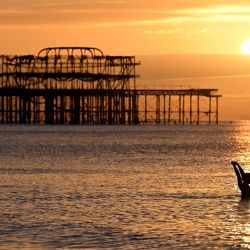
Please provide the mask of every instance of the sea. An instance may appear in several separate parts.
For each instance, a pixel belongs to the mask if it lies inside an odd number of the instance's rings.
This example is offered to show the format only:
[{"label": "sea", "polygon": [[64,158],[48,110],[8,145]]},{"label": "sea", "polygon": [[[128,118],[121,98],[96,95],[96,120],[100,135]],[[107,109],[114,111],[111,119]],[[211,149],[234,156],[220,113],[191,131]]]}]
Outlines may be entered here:
[{"label": "sea", "polygon": [[11,249],[37,250],[64,249],[213,249],[250,249],[250,200],[242,199],[237,184],[231,161],[236,159],[246,171],[250,171],[250,121],[236,121],[234,122],[222,122],[217,125],[180,125],[176,124],[160,125],[85,126],[19,125],[0,125],[0,250]]}]

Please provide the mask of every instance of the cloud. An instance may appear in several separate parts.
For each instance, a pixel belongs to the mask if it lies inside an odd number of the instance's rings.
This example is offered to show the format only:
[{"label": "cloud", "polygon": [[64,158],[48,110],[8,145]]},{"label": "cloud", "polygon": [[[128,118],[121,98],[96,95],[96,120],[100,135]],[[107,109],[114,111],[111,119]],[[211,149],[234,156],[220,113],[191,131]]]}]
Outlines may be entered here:
[{"label": "cloud", "polygon": [[204,29],[189,31],[191,30],[185,31],[185,29],[179,28],[175,29],[162,29],[148,30],[144,30],[143,33],[147,35],[162,35],[175,34],[173,33],[177,34],[179,34],[177,33],[182,34],[186,32],[191,33],[197,34],[198,33],[208,33],[209,31],[209,29],[205,28]]},{"label": "cloud", "polygon": [[[10,0],[8,5],[5,1],[0,1],[0,26],[19,26],[21,27],[32,24],[32,27],[44,25],[52,27],[57,26],[62,26],[66,27],[73,26],[77,26],[80,28],[105,28],[123,26],[139,26],[176,25],[181,25],[187,23],[216,23],[241,22],[246,23],[250,21],[250,4],[245,1],[238,1],[236,6],[229,3],[231,1],[217,1],[213,0],[207,1],[183,0],[182,1],[158,0],[153,1],[147,0],[104,0],[80,1],[74,0],[70,1],[66,0],[56,1],[43,1],[39,0],[35,2],[28,0],[23,0],[21,5],[19,0]],[[155,30],[151,29],[144,33],[166,34],[178,32],[177,29],[156,28]],[[201,34],[209,31],[205,28],[200,30]]]}]

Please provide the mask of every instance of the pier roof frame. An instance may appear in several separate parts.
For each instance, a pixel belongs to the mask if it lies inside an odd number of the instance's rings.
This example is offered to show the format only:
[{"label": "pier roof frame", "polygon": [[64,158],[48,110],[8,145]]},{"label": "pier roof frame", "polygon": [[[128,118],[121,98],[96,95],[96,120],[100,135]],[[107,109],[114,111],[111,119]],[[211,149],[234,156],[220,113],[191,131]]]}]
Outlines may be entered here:
[{"label": "pier roof frame", "polygon": [[[74,53],[76,52],[80,52],[81,57],[82,56],[86,55],[87,52],[89,52],[93,58],[94,57],[98,56],[100,57],[104,57],[104,56],[103,52],[99,49],[94,47],[50,47],[42,49],[38,53],[38,57],[45,57],[42,55],[44,52],[45,56],[61,56],[59,55],[73,56],[78,55]],[[61,52],[66,52],[65,54],[61,54]]]}]

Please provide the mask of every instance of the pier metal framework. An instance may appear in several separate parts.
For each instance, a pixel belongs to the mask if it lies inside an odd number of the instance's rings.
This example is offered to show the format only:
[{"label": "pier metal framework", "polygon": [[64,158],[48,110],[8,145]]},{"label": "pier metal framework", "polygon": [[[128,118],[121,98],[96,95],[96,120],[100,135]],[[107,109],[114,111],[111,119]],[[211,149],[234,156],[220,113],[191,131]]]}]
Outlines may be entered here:
[{"label": "pier metal framework", "polygon": [[[0,123],[5,124],[13,123],[18,124],[133,124],[154,122],[155,123],[198,123],[202,121],[218,123],[218,101],[220,96],[215,89],[160,90],[137,89],[136,82],[136,66],[139,65],[134,56],[105,56],[102,51],[96,48],[84,47],[55,47],[41,50],[38,55],[10,56],[4,55],[0,57]],[[201,109],[203,102],[206,108]]]},{"label": "pier metal framework", "polygon": [[194,124],[206,123],[210,124],[213,123],[218,124],[219,118],[219,98],[222,96],[217,94],[218,90],[216,89],[173,89],[169,90],[137,90],[139,101],[138,100],[139,108],[139,118],[140,122],[145,123],[154,122],[152,123],[163,124],[171,123],[178,124],[187,124],[185,123]]}]

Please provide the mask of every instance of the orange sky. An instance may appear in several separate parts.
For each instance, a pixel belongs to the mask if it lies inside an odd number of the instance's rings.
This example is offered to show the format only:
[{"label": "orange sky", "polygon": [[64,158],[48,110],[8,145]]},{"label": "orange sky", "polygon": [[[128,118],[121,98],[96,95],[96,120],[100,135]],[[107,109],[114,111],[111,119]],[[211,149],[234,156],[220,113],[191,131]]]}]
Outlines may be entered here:
[{"label": "orange sky", "polygon": [[[241,43],[250,37],[250,0],[244,0],[143,0],[24,0],[0,0],[0,54],[35,54],[44,47],[59,46],[88,46],[100,48],[105,54],[120,55],[136,55],[142,62],[139,71],[141,78],[137,81],[140,86],[147,84],[167,87],[172,86],[184,86],[218,88],[223,97],[220,103],[221,111],[221,119],[250,119],[249,107],[250,103],[250,76],[250,55],[240,55]],[[237,54],[228,58],[215,54]],[[199,53],[212,55],[198,57],[193,55]],[[187,54],[182,58],[176,54]],[[163,54],[175,54],[169,57]],[[144,56],[157,54],[161,56]]]},{"label": "orange sky", "polygon": [[239,53],[241,42],[250,36],[250,2],[246,0],[239,0],[235,1],[225,0],[130,0],[49,0],[10,0],[6,1],[0,0],[0,16],[1,48],[2,53],[35,53],[43,47],[65,45],[76,46],[96,46],[108,54],[137,54],[188,53]]},{"label": "orange sky", "polygon": [[143,62],[138,68],[139,77],[138,84],[142,88],[148,87],[153,88],[213,88],[218,89],[223,96],[220,100],[219,114],[220,120],[250,120],[250,56],[235,54],[168,54],[163,55],[155,55],[141,56],[137,57]]}]

